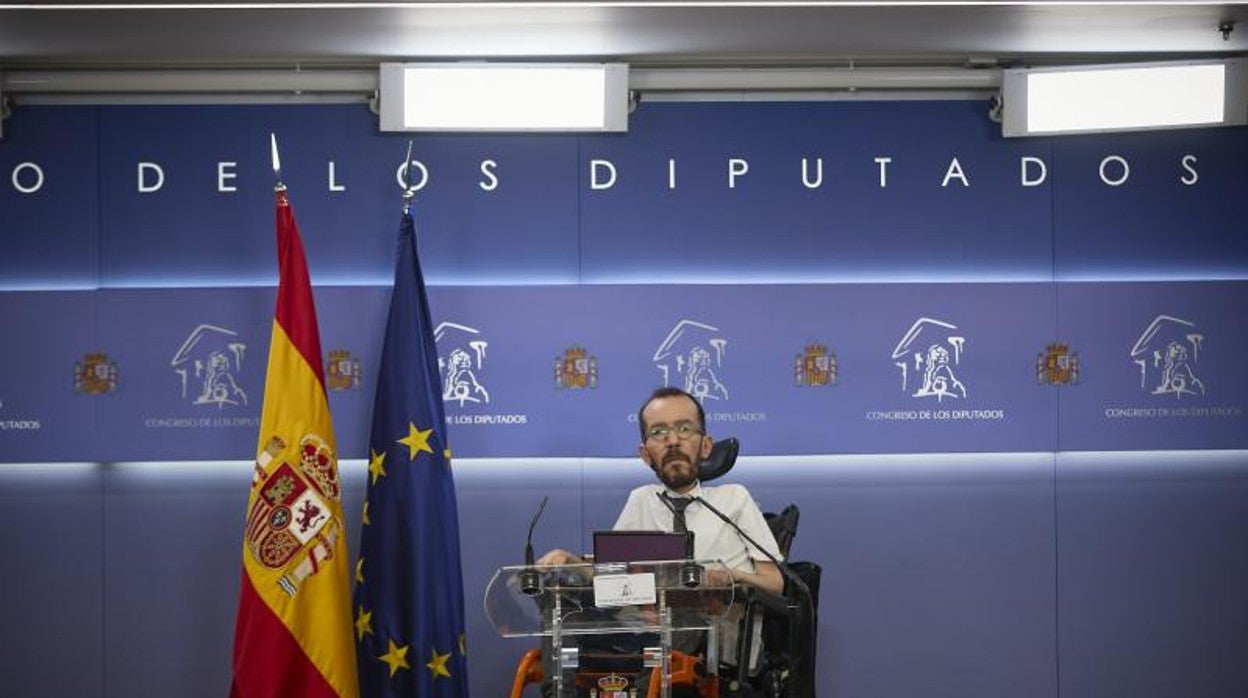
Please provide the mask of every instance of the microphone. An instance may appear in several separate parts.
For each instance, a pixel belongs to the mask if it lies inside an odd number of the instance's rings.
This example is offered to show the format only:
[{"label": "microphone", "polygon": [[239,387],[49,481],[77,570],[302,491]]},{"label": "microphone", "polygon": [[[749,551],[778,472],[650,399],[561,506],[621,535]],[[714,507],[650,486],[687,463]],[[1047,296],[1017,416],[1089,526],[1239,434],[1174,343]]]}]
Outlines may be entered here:
[{"label": "microphone", "polygon": [[[693,496],[691,500],[699,502],[734,530],[756,549],[764,554],[777,568],[786,582],[786,587],[790,587],[795,591],[793,600],[782,593],[786,610],[791,615],[788,630],[790,646],[796,647],[803,642],[808,643],[813,649],[815,640],[814,630],[815,616],[813,598],[807,584],[787,565],[749,536],[744,530],[721,511],[700,496]],[[794,669],[796,692],[792,694],[801,698],[814,698],[814,681],[813,668],[808,660],[795,662]]]},{"label": "microphone", "polygon": [[810,593],[806,584],[783,562],[757,542],[725,514],[700,496],[695,496],[690,499],[701,504],[723,521],[775,565],[785,579],[801,592],[804,597],[809,598]]},{"label": "microphone", "polygon": [[[702,567],[694,561],[694,543],[692,533],[686,530],[685,560],[679,571],[680,583],[687,588],[695,588],[701,585]],[[672,512],[674,517],[678,514],[676,508],[671,499],[665,492],[657,492],[656,494],[664,505]],[[694,502],[697,497],[689,499]]]},{"label": "microphone", "polygon": [[529,526],[524,555],[524,563],[526,568],[519,573],[518,577],[522,593],[532,597],[541,590],[541,575],[534,566],[534,553],[532,545],[532,535],[536,525],[548,501],[548,496],[543,498]]}]

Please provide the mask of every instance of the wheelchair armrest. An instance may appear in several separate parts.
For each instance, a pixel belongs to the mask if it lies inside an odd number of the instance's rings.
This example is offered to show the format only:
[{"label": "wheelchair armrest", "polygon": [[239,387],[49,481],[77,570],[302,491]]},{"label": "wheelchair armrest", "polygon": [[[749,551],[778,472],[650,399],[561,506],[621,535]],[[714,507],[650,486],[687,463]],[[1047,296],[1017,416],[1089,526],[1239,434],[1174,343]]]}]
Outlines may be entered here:
[{"label": "wheelchair armrest", "polygon": [[734,593],[734,598],[740,601],[747,606],[761,608],[767,613],[785,617],[789,617],[800,608],[796,601],[781,594],[774,593],[749,584],[737,584]]}]

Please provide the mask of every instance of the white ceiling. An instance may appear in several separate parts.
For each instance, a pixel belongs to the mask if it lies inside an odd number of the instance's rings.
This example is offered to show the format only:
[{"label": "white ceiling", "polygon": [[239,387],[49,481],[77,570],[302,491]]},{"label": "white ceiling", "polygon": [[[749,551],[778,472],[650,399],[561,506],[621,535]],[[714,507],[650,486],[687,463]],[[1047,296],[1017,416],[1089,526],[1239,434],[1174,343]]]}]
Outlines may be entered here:
[{"label": "white ceiling", "polygon": [[[1000,65],[1062,61],[1248,54],[1248,5],[1241,3],[1049,2],[927,3],[900,0],[884,6],[861,2],[757,2],[718,4],[656,0],[645,2],[340,2],[301,7],[279,2],[106,5],[102,3],[17,2],[0,1],[0,71],[59,68],[268,67],[366,67],[383,60],[519,58],[620,60],[639,66],[808,66],[869,65],[962,65],[969,61]],[[1232,20],[1239,25],[1225,41],[1217,26]]]}]

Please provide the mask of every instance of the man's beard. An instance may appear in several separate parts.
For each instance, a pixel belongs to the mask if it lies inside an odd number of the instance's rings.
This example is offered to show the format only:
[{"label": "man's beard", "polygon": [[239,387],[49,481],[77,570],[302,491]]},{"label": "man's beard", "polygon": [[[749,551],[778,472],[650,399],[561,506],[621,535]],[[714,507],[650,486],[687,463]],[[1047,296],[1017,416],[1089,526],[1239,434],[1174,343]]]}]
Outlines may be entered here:
[{"label": "man's beard", "polygon": [[697,478],[696,467],[691,467],[686,471],[666,468],[668,461],[678,460],[690,463],[685,453],[672,453],[664,457],[663,462],[657,470],[658,477],[667,488],[674,491],[682,489],[694,483]]}]

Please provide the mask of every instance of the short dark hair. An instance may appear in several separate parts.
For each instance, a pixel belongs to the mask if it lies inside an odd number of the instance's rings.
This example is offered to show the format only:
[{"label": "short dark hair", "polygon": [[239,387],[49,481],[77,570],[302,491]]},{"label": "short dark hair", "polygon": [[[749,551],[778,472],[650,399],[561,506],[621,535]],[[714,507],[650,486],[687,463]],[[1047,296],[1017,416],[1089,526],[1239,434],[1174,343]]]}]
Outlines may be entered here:
[{"label": "short dark hair", "polygon": [[654,389],[650,395],[640,407],[637,414],[639,427],[643,443],[646,439],[647,426],[642,415],[646,407],[656,399],[672,397],[684,397],[688,399],[695,405],[699,422],[699,427],[705,434],[706,428],[705,413],[701,404],[693,395],[682,389],[671,386],[665,386]]}]

